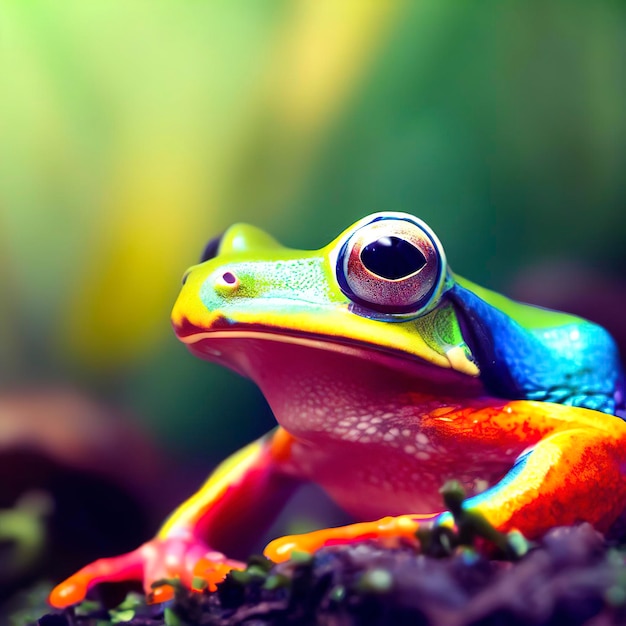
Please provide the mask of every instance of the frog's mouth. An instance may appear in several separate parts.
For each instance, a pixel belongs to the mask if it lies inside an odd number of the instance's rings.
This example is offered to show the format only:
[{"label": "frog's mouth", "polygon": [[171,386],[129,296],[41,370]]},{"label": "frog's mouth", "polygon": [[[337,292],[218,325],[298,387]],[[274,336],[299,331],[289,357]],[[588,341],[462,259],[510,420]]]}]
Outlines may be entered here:
[{"label": "frog's mouth", "polygon": [[439,366],[417,356],[386,347],[333,337],[289,331],[258,325],[230,326],[226,329],[200,329],[185,320],[183,324],[174,326],[177,336],[195,356],[223,365],[256,382],[265,394],[268,375],[287,376],[320,380],[327,375],[339,379],[349,376],[356,384],[360,381],[370,386],[380,387],[379,382],[390,380],[401,381],[405,390],[426,392],[430,395],[473,397],[484,395],[484,388],[479,379],[453,369]]}]

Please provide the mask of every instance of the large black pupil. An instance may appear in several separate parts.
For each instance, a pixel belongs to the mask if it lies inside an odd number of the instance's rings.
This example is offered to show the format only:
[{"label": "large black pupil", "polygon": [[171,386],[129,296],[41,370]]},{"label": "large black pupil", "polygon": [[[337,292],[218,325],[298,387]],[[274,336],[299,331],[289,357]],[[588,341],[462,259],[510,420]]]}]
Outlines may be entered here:
[{"label": "large black pupil", "polygon": [[386,279],[396,280],[410,275],[424,267],[427,261],[421,251],[413,245],[405,240],[394,236],[387,236],[380,238],[364,247],[361,252],[361,260],[366,268],[371,272]]}]

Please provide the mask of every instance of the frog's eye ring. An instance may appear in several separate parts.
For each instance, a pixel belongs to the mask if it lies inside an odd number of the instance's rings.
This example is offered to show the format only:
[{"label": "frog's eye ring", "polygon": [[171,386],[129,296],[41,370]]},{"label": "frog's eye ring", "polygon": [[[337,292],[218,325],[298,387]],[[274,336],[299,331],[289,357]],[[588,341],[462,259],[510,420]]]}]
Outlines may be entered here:
[{"label": "frog's eye ring", "polygon": [[337,276],[340,287],[344,294],[357,304],[372,310],[390,314],[405,314],[420,315],[431,309],[435,305],[442,290],[446,272],[445,254],[439,240],[425,223],[408,214],[382,213],[374,215],[367,223],[358,225],[342,246],[337,261]]}]

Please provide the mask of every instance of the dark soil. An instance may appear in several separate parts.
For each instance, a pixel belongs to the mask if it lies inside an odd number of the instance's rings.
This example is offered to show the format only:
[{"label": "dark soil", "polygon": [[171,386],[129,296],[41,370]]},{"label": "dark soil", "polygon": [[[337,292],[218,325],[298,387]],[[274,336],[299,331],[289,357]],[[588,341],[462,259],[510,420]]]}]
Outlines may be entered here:
[{"label": "dark soil", "polygon": [[576,527],[563,527],[552,530],[518,562],[492,560],[467,547],[457,548],[452,555],[439,558],[419,554],[411,547],[384,548],[375,543],[323,548],[312,557],[298,554],[289,562],[274,566],[260,557],[252,558],[247,570],[228,576],[215,593],[194,593],[178,588],[175,600],[163,605],[146,605],[141,595],[130,595],[118,609],[107,610],[99,599],[65,611],[49,612],[37,621],[12,622],[45,626],[104,626],[111,623],[128,623],[135,626],[243,625],[247,626],[296,625],[352,626],[357,625],[468,626],[575,625],[604,626],[626,623],[626,560],[624,552],[605,543],[604,539],[586,523]]}]

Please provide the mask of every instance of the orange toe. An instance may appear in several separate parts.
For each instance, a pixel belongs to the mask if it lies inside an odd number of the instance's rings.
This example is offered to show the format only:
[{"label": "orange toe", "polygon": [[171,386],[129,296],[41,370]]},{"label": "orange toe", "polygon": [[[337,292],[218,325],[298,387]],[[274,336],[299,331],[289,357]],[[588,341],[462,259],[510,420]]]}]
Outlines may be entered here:
[{"label": "orange toe", "polygon": [[209,591],[216,591],[218,583],[222,582],[226,576],[234,567],[225,563],[215,563],[203,558],[194,566],[194,577],[199,577],[206,581]]},{"label": "orange toe", "polygon": [[86,581],[81,581],[81,578],[77,576],[72,576],[55,587],[51,592],[48,598],[48,602],[55,608],[63,608],[80,602],[84,600],[87,592],[87,585]]},{"label": "orange toe", "polygon": [[153,589],[147,596],[147,600],[148,604],[154,604],[166,602],[174,598],[174,589],[171,585],[167,584],[163,584]]}]

